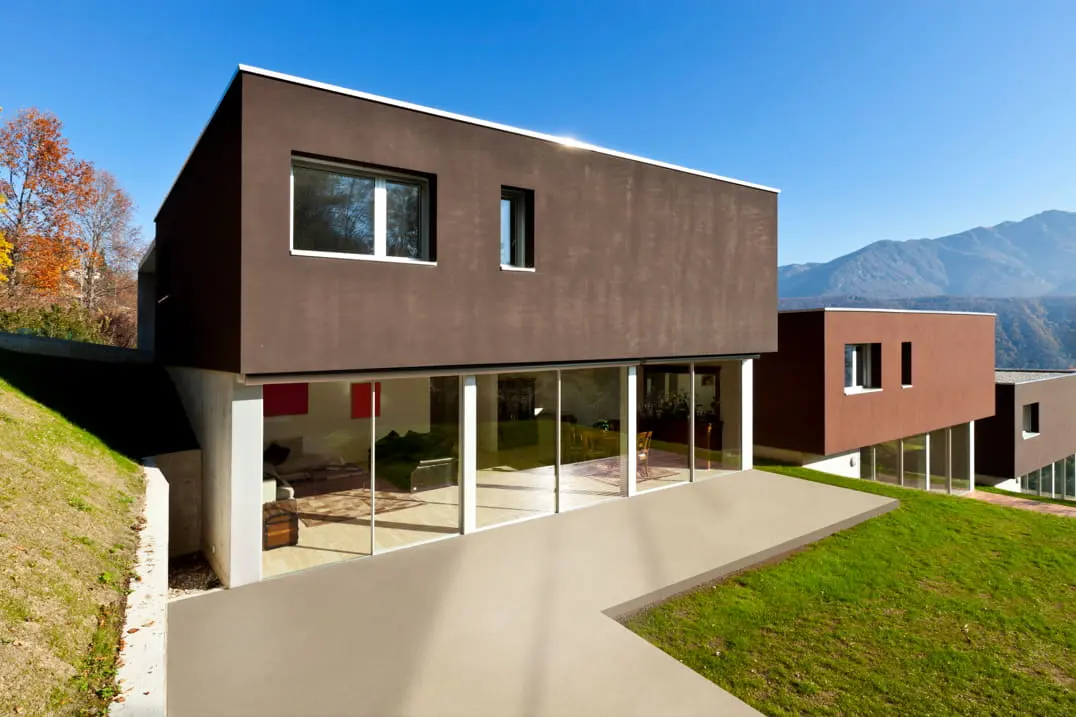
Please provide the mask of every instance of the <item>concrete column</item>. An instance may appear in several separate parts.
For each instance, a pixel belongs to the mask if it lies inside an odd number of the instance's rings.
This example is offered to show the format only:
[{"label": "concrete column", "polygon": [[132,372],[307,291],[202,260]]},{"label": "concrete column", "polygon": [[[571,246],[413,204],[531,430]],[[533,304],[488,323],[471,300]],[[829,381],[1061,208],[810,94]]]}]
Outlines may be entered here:
[{"label": "concrete column", "polygon": [[638,435],[637,426],[637,410],[639,367],[635,365],[620,368],[621,422],[622,429],[620,452],[625,458],[625,475],[622,484],[622,496],[635,496],[637,488]]},{"label": "concrete column", "polygon": [[478,405],[478,385],[476,376],[460,376],[460,414],[459,418],[460,434],[460,459],[461,463],[460,482],[460,522],[461,532],[466,533],[474,532],[476,528],[477,503],[476,499],[477,481]]},{"label": "concrete column", "polygon": [[741,425],[740,429],[741,447],[741,470],[747,470],[753,468],[753,399],[754,395],[753,384],[753,359],[746,359],[741,362],[740,399],[740,419]]},{"label": "concrete column", "polygon": [[261,581],[263,515],[262,485],[263,475],[263,402],[261,386],[247,386],[236,382],[231,403],[231,449],[230,492],[231,496],[230,555],[230,587]]}]

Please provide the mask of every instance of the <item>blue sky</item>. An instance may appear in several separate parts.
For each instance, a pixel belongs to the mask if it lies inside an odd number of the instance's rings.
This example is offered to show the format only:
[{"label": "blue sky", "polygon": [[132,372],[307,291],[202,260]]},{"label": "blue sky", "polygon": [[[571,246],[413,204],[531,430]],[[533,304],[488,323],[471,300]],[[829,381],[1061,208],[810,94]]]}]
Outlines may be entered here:
[{"label": "blue sky", "polygon": [[550,133],[780,188],[780,258],[782,263],[827,260],[875,240],[936,236],[1026,216],[1048,208],[1076,210],[1076,3],[1070,0],[849,2],[772,0],[675,2],[392,2],[109,2],[22,2],[4,11],[5,70],[0,77],[0,118],[31,104],[59,114],[76,153],[113,172],[139,203],[139,221],[152,237],[152,217],[239,62]]}]

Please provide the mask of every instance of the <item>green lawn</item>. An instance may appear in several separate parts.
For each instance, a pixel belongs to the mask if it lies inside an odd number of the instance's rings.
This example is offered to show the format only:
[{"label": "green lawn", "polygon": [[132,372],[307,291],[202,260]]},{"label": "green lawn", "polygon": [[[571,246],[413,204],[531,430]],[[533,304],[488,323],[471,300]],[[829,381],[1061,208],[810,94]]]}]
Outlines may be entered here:
[{"label": "green lawn", "polygon": [[990,486],[976,486],[976,490],[1002,495],[1017,497],[1036,501],[1076,507],[1076,501],[1060,499],[1005,490]]},{"label": "green lawn", "polygon": [[1076,704],[1076,520],[1006,508],[964,498],[926,493],[870,482],[839,478],[799,468],[773,467],[773,472],[899,498],[903,504],[896,510],[824,540],[783,561],[686,594],[627,620],[629,628],[766,714],[965,714],[1074,715]]}]

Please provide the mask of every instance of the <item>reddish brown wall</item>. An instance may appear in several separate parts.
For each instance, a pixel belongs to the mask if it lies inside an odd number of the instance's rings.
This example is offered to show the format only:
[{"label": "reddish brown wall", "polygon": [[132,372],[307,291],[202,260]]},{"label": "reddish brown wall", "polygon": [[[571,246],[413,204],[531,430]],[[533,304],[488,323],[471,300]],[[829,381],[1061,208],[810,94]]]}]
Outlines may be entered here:
[{"label": "reddish brown wall", "polygon": [[[596,360],[765,352],[776,349],[777,196],[768,192],[254,75],[243,75],[242,297],[242,371],[262,373]],[[289,169],[293,152],[427,173],[436,177],[437,267],[291,256],[289,252]],[[499,197],[502,184],[534,190],[536,273],[499,271]]]},{"label": "reddish brown wall", "polygon": [[[1021,475],[1076,453],[1076,374],[1063,377],[1017,384],[1014,396],[1012,442],[1014,446],[1014,475]],[[1022,435],[1023,423],[1022,419],[1023,405],[1039,402],[1039,435],[1025,440]]]},{"label": "reddish brown wall", "polygon": [[[995,319],[992,315],[973,315],[872,311],[827,311],[825,346],[826,374],[825,389],[826,455],[984,418],[994,414],[994,353]],[[848,344],[882,343],[882,391],[847,396],[844,391],[844,346]],[[901,387],[901,344],[905,340],[913,343],[913,384],[910,389]]]},{"label": "reddish brown wall", "polygon": [[240,371],[240,201],[241,191],[240,164],[242,96],[239,82],[233,82],[206,128],[156,217],[155,353],[158,360],[167,365],[191,366],[233,372]]},{"label": "reddish brown wall", "polygon": [[824,338],[824,317],[822,312],[789,312],[778,315],[778,353],[763,354],[756,362],[754,381],[755,443],[760,446],[820,454],[824,447],[824,392],[825,368],[823,344]]}]

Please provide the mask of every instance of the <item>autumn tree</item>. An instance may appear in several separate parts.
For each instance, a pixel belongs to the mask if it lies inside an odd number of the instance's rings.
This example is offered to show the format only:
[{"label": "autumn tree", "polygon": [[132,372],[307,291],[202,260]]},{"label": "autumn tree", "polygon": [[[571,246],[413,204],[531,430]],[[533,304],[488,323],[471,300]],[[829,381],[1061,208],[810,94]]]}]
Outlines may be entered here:
[{"label": "autumn tree", "polygon": [[95,170],[85,201],[76,215],[79,244],[79,265],[74,273],[79,285],[79,299],[89,309],[99,309],[103,299],[116,299],[118,294],[135,281],[135,266],[141,241],[139,230],[132,225],[134,204],[110,172]]},{"label": "autumn tree", "polygon": [[31,108],[21,110],[0,129],[0,195],[6,203],[5,211],[0,217],[0,232],[11,246],[8,252],[10,266],[0,268],[8,280],[9,295],[28,289],[54,296],[63,296],[84,248],[75,218],[89,200],[92,184],[92,170],[89,164],[75,158],[62,134],[62,122],[52,114]]}]

